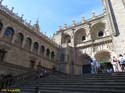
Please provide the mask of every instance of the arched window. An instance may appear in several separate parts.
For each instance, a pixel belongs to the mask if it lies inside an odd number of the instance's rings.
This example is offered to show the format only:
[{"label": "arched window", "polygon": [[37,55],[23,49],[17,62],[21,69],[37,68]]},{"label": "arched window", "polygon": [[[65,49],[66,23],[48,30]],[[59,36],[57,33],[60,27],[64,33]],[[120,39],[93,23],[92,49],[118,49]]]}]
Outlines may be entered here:
[{"label": "arched window", "polygon": [[86,37],[84,36],[82,36],[82,41],[86,40]]},{"label": "arched window", "polygon": [[32,40],[30,38],[26,38],[25,47],[24,45],[25,48],[30,50],[31,48]]},{"label": "arched window", "polygon": [[46,52],[46,56],[48,56],[48,58],[50,54],[50,50],[47,48]]},{"label": "arched window", "polygon": [[33,52],[37,54],[38,52],[38,50],[39,46],[37,42],[35,42],[33,48]]},{"label": "arched window", "polygon": [[51,54],[51,59],[54,59],[55,55],[54,51],[52,51]]},{"label": "arched window", "polygon": [[45,47],[42,45],[40,49],[40,54],[44,54],[45,50]]},{"label": "arched window", "polygon": [[104,35],[103,31],[99,31],[98,33],[98,37],[102,37]]},{"label": "arched window", "polygon": [[71,43],[71,36],[67,35],[69,34],[64,34],[62,37],[62,38],[61,42],[64,43]]},{"label": "arched window", "polygon": [[13,38],[14,32],[13,28],[9,27],[7,27],[6,31],[5,29],[4,38],[5,38],[9,40],[11,40]]},{"label": "arched window", "polygon": [[24,37],[25,36],[21,33],[18,33],[16,36],[16,38],[15,43],[19,45],[22,45]]},{"label": "arched window", "polygon": [[0,21],[0,32],[2,30],[3,26],[3,25]]},{"label": "arched window", "polygon": [[94,41],[99,38],[103,36],[104,34],[104,30],[106,27],[105,28],[106,24],[102,22],[98,22],[92,26],[90,31],[91,39]]}]

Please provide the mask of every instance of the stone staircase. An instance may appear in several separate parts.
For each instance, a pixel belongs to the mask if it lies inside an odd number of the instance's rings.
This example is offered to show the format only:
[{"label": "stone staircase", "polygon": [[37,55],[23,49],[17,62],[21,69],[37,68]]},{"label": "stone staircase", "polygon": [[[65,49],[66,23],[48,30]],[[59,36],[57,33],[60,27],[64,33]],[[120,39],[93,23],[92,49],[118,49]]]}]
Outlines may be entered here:
[{"label": "stone staircase", "polygon": [[111,74],[103,74],[91,75],[75,76],[57,75],[59,74],[52,75],[46,76],[48,77],[40,78],[35,80],[29,81],[29,82],[22,85],[15,86],[18,88],[21,88],[21,93],[37,93],[36,90],[40,90],[39,91],[38,93],[125,93],[125,73],[113,73]]}]

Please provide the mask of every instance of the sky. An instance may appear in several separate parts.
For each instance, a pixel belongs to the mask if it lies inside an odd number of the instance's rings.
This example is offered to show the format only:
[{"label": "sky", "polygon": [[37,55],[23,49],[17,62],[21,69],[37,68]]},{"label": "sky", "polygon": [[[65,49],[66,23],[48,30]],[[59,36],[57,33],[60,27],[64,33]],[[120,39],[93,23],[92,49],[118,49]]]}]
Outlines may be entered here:
[{"label": "sky", "polygon": [[79,22],[81,21],[81,17],[83,17],[83,16],[87,19],[91,18],[92,14],[92,11],[95,11],[97,15],[102,13],[102,0],[3,0],[3,5],[7,5],[10,10],[12,6],[13,8],[14,6],[14,12],[19,14],[17,15],[22,16],[20,15],[24,14],[24,19],[26,19],[28,23],[30,19],[31,20],[33,25],[35,23],[37,19],[39,20],[40,30],[41,32],[46,33],[46,34],[48,37],[52,37],[53,34],[57,31],[59,26],[65,27],[64,26],[65,22],[69,27],[72,23],[72,20],[76,20],[74,21]]}]

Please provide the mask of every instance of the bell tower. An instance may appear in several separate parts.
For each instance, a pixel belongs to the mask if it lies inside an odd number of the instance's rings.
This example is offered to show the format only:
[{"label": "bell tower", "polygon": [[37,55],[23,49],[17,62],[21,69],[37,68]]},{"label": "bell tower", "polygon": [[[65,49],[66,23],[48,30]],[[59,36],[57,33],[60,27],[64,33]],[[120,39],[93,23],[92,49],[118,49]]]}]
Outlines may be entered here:
[{"label": "bell tower", "polygon": [[113,40],[114,44],[113,44],[114,46],[114,50],[113,48],[114,52],[118,53],[116,54],[121,54],[125,53],[125,0],[102,0],[104,8],[106,9],[108,18],[109,19],[109,23],[111,27],[112,31]]}]

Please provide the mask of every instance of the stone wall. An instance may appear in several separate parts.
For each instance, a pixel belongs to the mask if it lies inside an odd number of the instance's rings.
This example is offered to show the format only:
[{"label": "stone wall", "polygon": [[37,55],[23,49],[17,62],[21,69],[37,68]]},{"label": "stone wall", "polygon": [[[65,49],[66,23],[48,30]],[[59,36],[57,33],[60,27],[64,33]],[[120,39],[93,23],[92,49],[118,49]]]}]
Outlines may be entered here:
[{"label": "stone wall", "polygon": [[[5,49],[7,52],[4,59],[5,62],[21,66],[25,67],[30,68],[31,62],[29,61],[34,61],[34,69],[36,69],[38,64],[40,64],[44,67],[52,69],[54,65],[56,67],[58,63],[58,54],[59,46],[58,46],[46,36],[45,36],[40,32],[35,32],[35,30],[29,28],[22,23],[20,22],[16,19],[9,15],[5,12],[0,10],[0,22],[1,22],[3,26],[0,32],[0,49]],[[5,32],[6,31],[8,27],[11,27],[14,31],[14,35],[13,33],[12,39],[10,39],[4,38]],[[28,49],[25,48],[26,40],[27,38],[31,38],[32,42],[31,47]],[[22,44],[20,44],[16,43],[17,37],[17,36],[20,32],[23,36]],[[34,43],[37,42],[38,44],[38,48],[36,53],[34,52],[33,51]],[[40,52],[41,46],[43,46],[45,47],[44,52],[42,55]],[[47,49],[49,49],[49,56],[47,56]],[[51,55],[53,51],[54,53],[54,57],[53,59]]]},{"label": "stone wall", "polygon": [[118,54],[123,54],[125,50],[124,46],[125,48],[124,42],[125,44],[125,37],[124,39],[125,33],[124,34],[125,26],[125,22],[124,24],[125,18],[125,11],[124,0],[103,0],[103,2],[107,12],[108,12],[109,21],[112,31],[112,32],[114,36],[113,35],[113,40],[114,52],[116,52],[118,56]]}]

